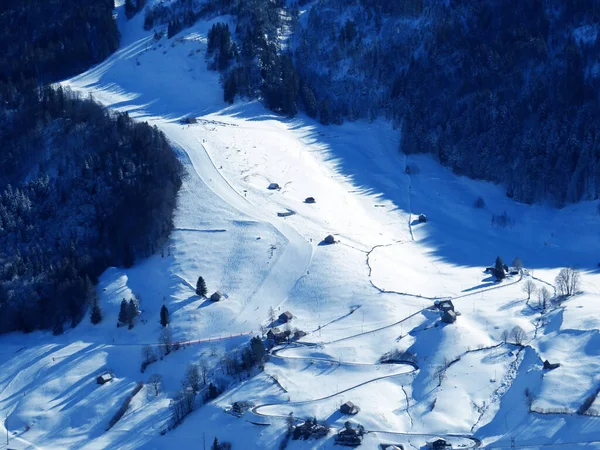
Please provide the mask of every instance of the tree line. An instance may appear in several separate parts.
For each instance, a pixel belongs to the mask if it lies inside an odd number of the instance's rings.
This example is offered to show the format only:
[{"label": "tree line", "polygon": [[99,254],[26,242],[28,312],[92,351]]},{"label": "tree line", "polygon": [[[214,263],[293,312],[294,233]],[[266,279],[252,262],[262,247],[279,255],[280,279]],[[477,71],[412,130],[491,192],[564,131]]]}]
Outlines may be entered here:
[{"label": "tree line", "polygon": [[[416,0],[393,2],[334,0],[312,2],[300,22],[298,8],[307,2],[282,3],[259,0],[240,2],[223,0],[210,2],[212,12],[232,15],[235,19],[231,32],[223,23],[213,41],[227,44],[208,51],[208,66],[222,72],[224,99],[232,103],[237,96],[262,99],[270,110],[293,117],[300,108],[324,124],[341,124],[344,120],[373,119],[381,115],[402,128],[400,148],[407,153],[429,153],[459,174],[505,184],[507,196],[529,203],[546,202],[559,207],[571,202],[600,198],[600,106],[599,101],[600,77],[594,66],[600,47],[600,35],[594,28],[600,19],[600,10],[593,0],[556,1],[547,0],[495,2],[491,0],[439,2]],[[291,33],[288,45],[283,45],[278,38],[284,30]]]},{"label": "tree line", "polygon": [[0,279],[0,332],[51,327],[60,333],[63,321],[78,322],[85,308],[93,298],[93,285],[101,273],[111,265],[130,267],[137,257],[146,257],[155,252],[167,237],[172,227],[172,215],[181,181],[182,169],[163,134],[158,129],[131,120],[127,114],[110,114],[91,99],[84,99],[62,88],[54,89],[46,86],[36,90],[36,95],[0,119],[0,132],[4,148],[10,150],[0,154],[0,244],[5,250],[1,256]]},{"label": "tree line", "polygon": [[127,114],[111,114],[90,98],[84,98],[61,87],[51,87],[44,84],[75,74],[104,59],[118,47],[119,35],[113,16],[113,0],[89,0],[84,8],[72,0],[33,0],[26,2],[8,1],[3,3],[0,25],[0,133],[0,246],[0,331],[50,329],[61,334],[65,322],[74,325],[81,319],[88,305],[92,307],[91,321],[100,322],[103,316],[93,291],[97,277],[110,265],[130,267],[136,258],[150,255],[163,243],[172,227],[172,214],[183,171],[163,134],[147,124],[133,122]]}]

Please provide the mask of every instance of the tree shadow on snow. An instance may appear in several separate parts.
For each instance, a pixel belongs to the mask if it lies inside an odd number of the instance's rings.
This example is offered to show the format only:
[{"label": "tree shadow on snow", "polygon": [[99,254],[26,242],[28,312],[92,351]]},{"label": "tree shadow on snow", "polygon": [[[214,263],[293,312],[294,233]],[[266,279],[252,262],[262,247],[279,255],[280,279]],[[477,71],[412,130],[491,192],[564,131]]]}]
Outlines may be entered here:
[{"label": "tree shadow on snow", "polygon": [[[215,121],[214,128],[228,126],[228,119],[241,119],[253,122],[275,120],[297,135],[302,144],[313,146],[310,151],[320,153],[320,158],[331,165],[338,174],[353,184],[354,190],[373,197],[373,203],[392,202],[395,216],[424,213],[433,220],[417,227],[415,241],[426,246],[436,259],[459,266],[480,267],[491,264],[498,254],[509,260],[520,254],[527,268],[550,268],[570,266],[597,271],[600,243],[594,235],[600,220],[592,206],[568,206],[561,210],[539,205],[526,205],[507,198],[504,187],[456,176],[428,156],[403,155],[400,150],[401,132],[382,120],[347,122],[342,126],[324,126],[301,113],[292,119],[279,116],[268,110],[258,101],[238,101],[232,105],[224,103],[218,73],[209,71],[205,67],[187,71],[159,72],[156,77],[140,77],[132,58],[138,58],[142,65],[153,64],[152,31],[132,40],[104,62],[67,82],[75,88],[98,87],[105,100],[121,110],[131,110],[136,117],[160,117],[174,122],[185,117],[201,118],[210,114]],[[169,57],[186,58],[192,45],[197,49],[198,41],[176,41],[174,48],[165,48],[167,61]],[[203,21],[184,31],[181,36],[192,33],[203,36],[209,28],[210,22]],[[506,227],[494,226],[492,217],[505,212],[511,220]],[[483,198],[487,207],[475,209],[474,201],[479,197]],[[405,172],[406,165],[411,167],[410,173]],[[201,57],[197,64],[206,64]]]}]

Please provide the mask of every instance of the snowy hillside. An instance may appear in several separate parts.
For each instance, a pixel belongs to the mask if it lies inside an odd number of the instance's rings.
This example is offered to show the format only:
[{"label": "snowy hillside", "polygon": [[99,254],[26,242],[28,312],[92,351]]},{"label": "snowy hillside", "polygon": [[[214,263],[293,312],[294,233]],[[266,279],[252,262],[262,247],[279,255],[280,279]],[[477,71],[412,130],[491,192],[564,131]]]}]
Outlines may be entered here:
[{"label": "snowy hillside", "polygon": [[[166,249],[129,269],[111,268],[104,273],[97,289],[105,319],[95,327],[87,320],[60,337],[41,332],[0,336],[0,432],[9,431],[11,448],[76,449],[195,449],[217,438],[231,442],[234,449],[277,449],[284,438],[288,413],[300,419],[316,416],[334,428],[324,440],[290,441],[288,449],[333,448],[335,434],[350,417],[339,412],[339,405],[350,400],[361,408],[351,419],[368,430],[362,448],[394,443],[416,449],[438,436],[458,447],[509,448],[513,437],[517,448],[600,448],[600,400],[595,400],[585,415],[576,414],[600,385],[598,302],[600,298],[598,216],[595,203],[582,203],[560,210],[516,203],[505,197],[502,187],[457,177],[427,156],[406,156],[397,149],[399,131],[383,120],[324,127],[302,115],[292,120],[276,117],[256,102],[224,104],[217,74],[207,70],[204,56],[208,29],[223,17],[197,23],[168,40],[143,31],[141,15],[126,21],[119,6],[116,10],[122,35],[120,50],[102,64],[61,84],[157,127],[170,139],[187,171],[175,216],[175,228]],[[293,313],[292,326],[308,333],[297,344],[273,350],[263,372],[249,378],[225,376],[218,361],[239,350],[269,325],[268,309]],[[227,390],[215,400],[194,410],[178,428],[166,432],[172,398],[177,394],[188,363],[205,362],[211,380],[227,383]],[[561,268],[571,266],[581,269],[581,292],[558,305],[539,308],[536,295],[528,302],[523,287],[528,280],[554,295],[553,282]],[[143,346],[156,346],[160,336],[159,311],[164,302],[170,311],[173,340],[184,345],[140,373]],[[149,383],[134,397],[124,416],[107,432],[108,423],[139,380],[147,383],[151,374],[162,375],[163,389],[155,396]],[[508,263],[520,255],[526,269],[498,283],[484,271],[499,255]],[[116,326],[121,299],[139,296],[141,313],[133,330]],[[433,301],[450,298],[459,314],[454,324],[441,323]],[[198,276],[205,278],[209,292],[222,291],[225,300],[214,303],[194,293]],[[415,355],[415,359],[380,363],[380,358],[392,349]],[[240,418],[223,411],[237,400],[255,405]],[[517,326],[525,332],[520,346],[502,333]],[[96,377],[109,371],[115,376],[112,382],[98,386]],[[492,215],[509,217],[506,227],[492,223]],[[542,369],[545,359],[562,365],[551,371]],[[325,246],[323,239],[331,233],[337,243]],[[472,206],[479,196],[485,201],[482,209]],[[268,190],[269,183],[279,183],[280,189]],[[197,123],[180,123],[191,116]]]}]

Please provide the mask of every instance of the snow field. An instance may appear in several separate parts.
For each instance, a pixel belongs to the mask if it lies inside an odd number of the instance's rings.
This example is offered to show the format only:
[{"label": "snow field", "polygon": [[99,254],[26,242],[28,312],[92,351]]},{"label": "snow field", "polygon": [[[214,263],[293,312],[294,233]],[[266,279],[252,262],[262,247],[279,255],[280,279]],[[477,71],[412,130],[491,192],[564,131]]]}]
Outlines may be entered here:
[{"label": "snow field", "polygon": [[[123,47],[105,62],[62,84],[159,127],[172,142],[187,172],[174,219],[175,229],[163,251],[129,269],[108,269],[97,286],[105,321],[95,328],[86,320],[63,336],[53,337],[47,332],[1,337],[0,409],[16,448],[199,448],[205,435],[209,445],[215,435],[241,449],[277,448],[285,431],[284,420],[247,414],[241,420],[222,411],[235,400],[274,405],[258,409],[262,414],[316,416],[338,427],[346,420],[334,411],[343,400],[355,401],[362,409],[355,419],[373,431],[362,446],[396,442],[419,447],[436,434],[474,433],[487,444],[505,445],[513,435],[520,442],[545,444],[600,440],[597,417],[529,414],[524,391],[529,388],[543,408],[575,408],[597,385],[597,299],[600,283],[596,267],[600,244],[596,235],[600,220],[591,201],[558,209],[514,203],[498,186],[453,175],[427,156],[401,154],[397,145],[400,132],[381,120],[324,127],[302,116],[289,120],[274,116],[255,101],[224,105],[217,74],[207,70],[204,55],[207,32],[216,21],[230,21],[226,16],[200,22],[168,41],[142,30],[143,14],[127,22],[117,7]],[[302,341],[319,345],[286,349],[272,358],[260,375],[238,382],[217,400],[193,412],[180,427],[160,437],[169,413],[169,398],[176,394],[188,363],[203,360],[213,369],[224,354],[238,349],[267,322],[268,307],[294,314],[292,325],[310,333]],[[540,313],[522,291],[522,282],[515,276],[498,285],[481,271],[500,254],[507,264],[519,254],[537,286],[552,283],[560,267],[575,265],[581,268],[583,292],[539,323]],[[164,301],[170,310],[173,335],[179,341],[208,340],[189,345],[140,371],[142,346],[157,343],[159,310]],[[136,396],[124,418],[107,433],[105,426],[135,385],[155,372],[163,376],[163,393],[153,398],[146,387]],[[375,381],[379,376],[412,371],[410,366],[374,365],[381,355],[395,348],[416,353],[419,371]],[[141,298],[141,314],[133,330],[116,327],[119,302],[135,294]],[[433,300],[420,297],[451,296],[460,316],[454,325],[440,325],[437,312],[427,310]],[[525,330],[530,347],[521,352],[500,343],[502,332],[517,325]],[[204,276],[210,292],[219,289],[229,298],[215,305],[194,294],[197,276]],[[333,448],[331,436],[327,440],[290,443],[288,449]],[[562,367],[542,376],[541,357],[562,362]],[[115,381],[99,388],[94,377],[106,370],[114,371]],[[491,216],[506,211],[511,220],[505,229],[491,224]],[[435,370],[456,358],[439,386]],[[198,125],[180,125],[179,118],[198,117]],[[332,233],[339,243],[326,246],[318,243]],[[472,207],[478,195],[486,201],[483,209]],[[281,184],[279,192],[265,189],[271,181]],[[283,219],[276,214],[290,209],[297,213]],[[455,437],[454,443],[471,446],[474,442]],[[314,205],[302,203],[308,195],[317,198]],[[416,222],[419,213],[427,214],[427,223]],[[364,383],[346,393],[337,392]]]}]

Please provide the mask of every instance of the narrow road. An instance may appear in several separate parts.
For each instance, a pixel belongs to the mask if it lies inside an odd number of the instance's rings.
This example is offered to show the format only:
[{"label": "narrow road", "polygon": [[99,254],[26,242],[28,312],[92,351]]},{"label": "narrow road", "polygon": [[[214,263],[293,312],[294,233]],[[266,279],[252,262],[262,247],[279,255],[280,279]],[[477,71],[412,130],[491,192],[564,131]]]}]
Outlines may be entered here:
[{"label": "narrow road", "polygon": [[[273,417],[274,418],[285,418],[289,416],[281,414],[270,414],[261,412],[260,410],[271,406],[291,406],[289,407],[314,403],[326,400],[375,382],[395,377],[403,376],[412,374],[419,370],[418,366],[415,362],[409,361],[399,361],[397,365],[402,366],[406,366],[410,369],[405,372],[396,373],[374,378],[329,395],[316,399],[293,402],[277,402],[262,404],[253,407],[250,412],[256,416],[263,418]],[[374,433],[388,434],[397,436],[433,438],[433,437],[458,438],[470,440],[473,444],[467,448],[478,448],[482,445],[480,440],[471,435],[457,434],[430,434],[403,432],[384,430],[365,430]],[[374,366],[378,364],[347,362],[321,357],[284,356],[280,354],[290,347],[286,346],[273,351],[273,357],[281,359],[318,361],[341,365],[354,366]],[[305,346],[310,347],[320,345],[325,345],[339,342],[374,333],[398,325],[427,310],[429,308],[424,308],[391,324],[343,338],[317,344],[313,343],[299,344],[295,346]],[[458,296],[452,298],[453,300],[479,294],[481,292],[498,289],[510,286],[520,282],[523,278],[522,273],[518,280],[489,288]],[[405,390],[404,392],[408,403],[408,397]],[[251,423],[257,424],[256,422],[248,421]]]},{"label": "narrow road", "polygon": [[[420,369],[415,362],[409,361],[398,361],[395,365],[400,366],[404,366],[409,369],[404,372],[390,374],[374,378],[363,382],[329,395],[315,399],[293,402],[275,402],[258,405],[251,408],[250,412],[254,415],[263,418],[279,418],[284,419],[288,417],[288,414],[274,414],[264,413],[259,410],[273,406],[283,406],[290,407],[314,403],[330,399],[342,394],[379,381],[402,376],[411,375]],[[366,429],[367,432],[372,433],[387,434],[397,436],[432,438],[441,436],[450,439],[455,438],[465,439],[471,441],[472,445],[463,448],[477,448],[481,446],[481,441],[471,435],[455,434],[439,434],[441,433],[430,434]],[[316,358],[294,357],[283,356],[279,354],[289,347],[284,347],[274,351],[273,355],[278,358],[283,359],[306,360],[317,360],[327,362],[334,364],[347,365],[376,366],[380,364],[344,362],[325,358]],[[304,420],[309,419],[309,417],[296,417],[296,419]],[[250,423],[258,424],[250,419]],[[339,428],[332,427],[334,430]]]}]

